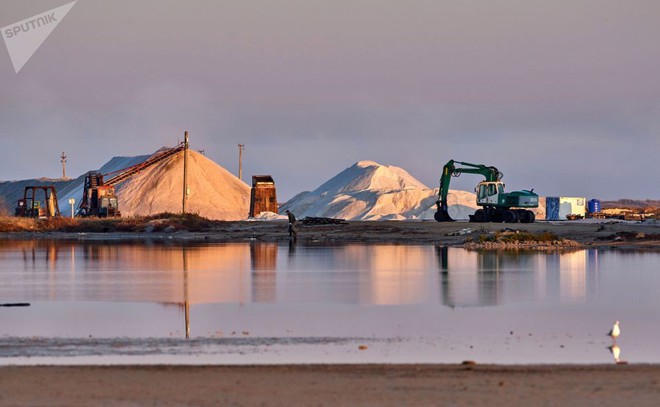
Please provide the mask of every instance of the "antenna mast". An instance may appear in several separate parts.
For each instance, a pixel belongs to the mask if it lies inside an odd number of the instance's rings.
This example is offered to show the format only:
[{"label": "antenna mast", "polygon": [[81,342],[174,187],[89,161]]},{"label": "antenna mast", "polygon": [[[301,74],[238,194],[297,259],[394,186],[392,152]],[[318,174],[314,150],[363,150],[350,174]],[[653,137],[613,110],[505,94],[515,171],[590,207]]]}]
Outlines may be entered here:
[{"label": "antenna mast", "polygon": [[61,155],[62,171],[62,178],[64,179],[68,178],[66,176],[66,168],[67,156],[64,151]]}]

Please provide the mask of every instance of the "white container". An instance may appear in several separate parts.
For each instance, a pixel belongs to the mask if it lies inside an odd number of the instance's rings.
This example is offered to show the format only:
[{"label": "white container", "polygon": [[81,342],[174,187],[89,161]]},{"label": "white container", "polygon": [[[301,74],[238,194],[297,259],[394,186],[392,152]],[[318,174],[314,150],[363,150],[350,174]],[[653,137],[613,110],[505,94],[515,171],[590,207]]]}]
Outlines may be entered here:
[{"label": "white container", "polygon": [[559,220],[567,220],[567,215],[577,215],[581,217],[585,217],[586,213],[586,207],[587,203],[585,197],[559,197]]},{"label": "white container", "polygon": [[585,197],[546,197],[546,220],[567,220],[567,215],[575,215],[583,217],[586,215],[587,203]]}]

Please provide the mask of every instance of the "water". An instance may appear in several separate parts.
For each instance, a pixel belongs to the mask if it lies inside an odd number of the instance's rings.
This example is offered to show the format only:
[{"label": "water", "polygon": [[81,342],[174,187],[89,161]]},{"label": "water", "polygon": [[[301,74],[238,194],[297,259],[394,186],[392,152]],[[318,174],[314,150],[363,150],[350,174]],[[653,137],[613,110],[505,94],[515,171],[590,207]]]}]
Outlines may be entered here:
[{"label": "water", "polygon": [[208,364],[335,363],[459,363],[465,359],[485,363],[612,363],[611,339],[605,335],[615,320],[621,320],[620,358],[631,363],[660,363],[657,339],[660,329],[660,253],[591,250],[557,253],[480,252],[430,246],[386,245],[290,246],[271,243],[204,244],[182,245],[36,241],[1,241],[0,246],[0,303],[8,306],[0,307],[0,364],[171,363]]}]

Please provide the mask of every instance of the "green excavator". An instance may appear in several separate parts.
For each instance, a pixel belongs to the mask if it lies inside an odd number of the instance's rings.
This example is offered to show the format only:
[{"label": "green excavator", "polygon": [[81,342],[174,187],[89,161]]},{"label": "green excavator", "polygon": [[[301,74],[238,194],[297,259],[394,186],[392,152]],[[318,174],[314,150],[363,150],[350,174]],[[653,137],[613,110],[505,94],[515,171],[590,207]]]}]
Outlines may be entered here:
[{"label": "green excavator", "polygon": [[436,202],[437,210],[434,216],[437,222],[448,222],[454,220],[449,216],[447,199],[451,177],[459,177],[462,173],[479,174],[485,176],[485,181],[480,182],[475,189],[477,195],[476,200],[477,205],[483,207],[470,216],[470,222],[481,222],[532,223],[535,219],[535,213],[525,208],[538,208],[539,196],[531,190],[526,190],[504,193],[504,185],[501,181],[503,175],[496,167],[451,160],[443,168],[443,172],[440,181],[439,198]]}]

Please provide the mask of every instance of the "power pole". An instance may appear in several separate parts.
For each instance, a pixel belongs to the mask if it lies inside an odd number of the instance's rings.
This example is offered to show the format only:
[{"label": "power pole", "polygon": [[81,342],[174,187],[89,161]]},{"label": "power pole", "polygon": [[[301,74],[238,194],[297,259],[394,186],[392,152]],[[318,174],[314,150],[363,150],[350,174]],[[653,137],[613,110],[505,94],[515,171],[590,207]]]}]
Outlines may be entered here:
[{"label": "power pole", "polygon": [[63,151],[61,155],[62,171],[62,178],[65,179],[66,179],[66,169],[67,155]]},{"label": "power pole", "polygon": [[244,148],[244,144],[238,144],[239,152],[239,162],[238,177],[241,181],[242,179],[242,156]]},{"label": "power pole", "polygon": [[187,178],[187,153],[189,145],[188,136],[188,131],[184,131],[184,149],[183,172],[183,186],[182,209],[182,213],[185,214],[186,212],[186,207],[188,191]]}]

